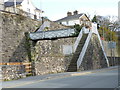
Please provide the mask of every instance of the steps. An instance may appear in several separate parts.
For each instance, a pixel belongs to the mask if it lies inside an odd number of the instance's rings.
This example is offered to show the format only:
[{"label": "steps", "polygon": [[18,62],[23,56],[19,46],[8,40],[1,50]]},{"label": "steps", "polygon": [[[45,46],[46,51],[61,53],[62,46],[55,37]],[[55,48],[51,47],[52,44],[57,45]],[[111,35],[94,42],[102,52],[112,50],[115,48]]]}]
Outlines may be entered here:
[{"label": "steps", "polygon": [[77,61],[81,52],[85,42],[87,38],[88,34],[83,34],[83,35],[80,41],[74,54],[71,61],[69,67],[68,65],[68,70],[66,71],[70,72],[74,72],[77,71]]}]

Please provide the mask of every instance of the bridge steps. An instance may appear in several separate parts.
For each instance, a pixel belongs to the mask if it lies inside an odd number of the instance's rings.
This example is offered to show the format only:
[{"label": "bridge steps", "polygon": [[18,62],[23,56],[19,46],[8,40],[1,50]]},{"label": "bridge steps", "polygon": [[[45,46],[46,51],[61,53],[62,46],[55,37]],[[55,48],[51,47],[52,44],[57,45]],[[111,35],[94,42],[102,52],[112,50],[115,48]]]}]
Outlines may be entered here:
[{"label": "bridge steps", "polygon": [[73,72],[77,71],[77,61],[81,52],[87,38],[88,34],[83,34],[83,35],[78,45],[74,55],[73,56],[67,71],[69,72]]}]

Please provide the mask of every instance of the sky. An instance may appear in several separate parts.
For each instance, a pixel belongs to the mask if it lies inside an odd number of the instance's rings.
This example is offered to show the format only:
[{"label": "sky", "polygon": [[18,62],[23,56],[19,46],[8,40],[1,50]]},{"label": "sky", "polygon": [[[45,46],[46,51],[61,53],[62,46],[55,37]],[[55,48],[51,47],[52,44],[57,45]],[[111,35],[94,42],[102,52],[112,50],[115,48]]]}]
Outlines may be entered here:
[{"label": "sky", "polygon": [[86,14],[91,16],[92,18],[95,15],[108,16],[106,15],[113,16],[118,16],[118,3],[120,0],[32,0],[32,1],[34,4],[36,6],[44,11],[45,12],[41,15],[44,16],[45,16],[49,18],[49,19],[54,21],[62,18],[67,16],[67,12],[69,11],[72,12],[76,10],[80,11],[77,13],[86,13]]},{"label": "sky", "polygon": [[94,15],[109,16],[107,15],[112,16],[118,16],[118,3],[120,0],[32,0],[33,4],[40,9],[41,9],[45,12],[41,15],[44,16],[45,16],[49,19],[53,21],[60,19],[67,16],[67,13],[68,11],[73,12],[76,10],[78,10],[78,13],[84,13],[88,15],[92,18]]}]

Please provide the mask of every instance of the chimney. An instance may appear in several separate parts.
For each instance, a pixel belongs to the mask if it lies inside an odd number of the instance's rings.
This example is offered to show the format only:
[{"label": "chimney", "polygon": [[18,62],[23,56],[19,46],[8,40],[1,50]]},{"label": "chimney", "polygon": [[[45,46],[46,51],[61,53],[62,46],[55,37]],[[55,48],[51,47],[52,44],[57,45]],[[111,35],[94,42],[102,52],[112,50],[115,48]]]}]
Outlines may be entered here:
[{"label": "chimney", "polygon": [[73,13],[75,14],[73,15],[77,15],[78,13],[78,11],[76,9]]},{"label": "chimney", "polygon": [[72,14],[72,12],[67,12],[67,16],[71,16]]}]

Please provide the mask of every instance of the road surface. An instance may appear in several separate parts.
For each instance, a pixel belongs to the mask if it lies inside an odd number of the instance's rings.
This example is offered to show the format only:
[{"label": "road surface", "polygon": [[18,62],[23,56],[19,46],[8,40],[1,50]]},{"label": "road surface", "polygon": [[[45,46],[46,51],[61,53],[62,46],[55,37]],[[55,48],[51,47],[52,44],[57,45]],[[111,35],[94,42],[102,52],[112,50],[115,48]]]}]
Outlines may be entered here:
[{"label": "road surface", "polygon": [[[45,75],[41,76],[30,77],[18,80],[12,81],[3,82],[3,88],[114,88],[118,87],[118,68],[116,67],[113,68],[105,69],[91,71],[79,72],[65,73],[57,74],[49,75],[45,77],[43,76]],[[42,80],[41,78],[42,76]]]}]

